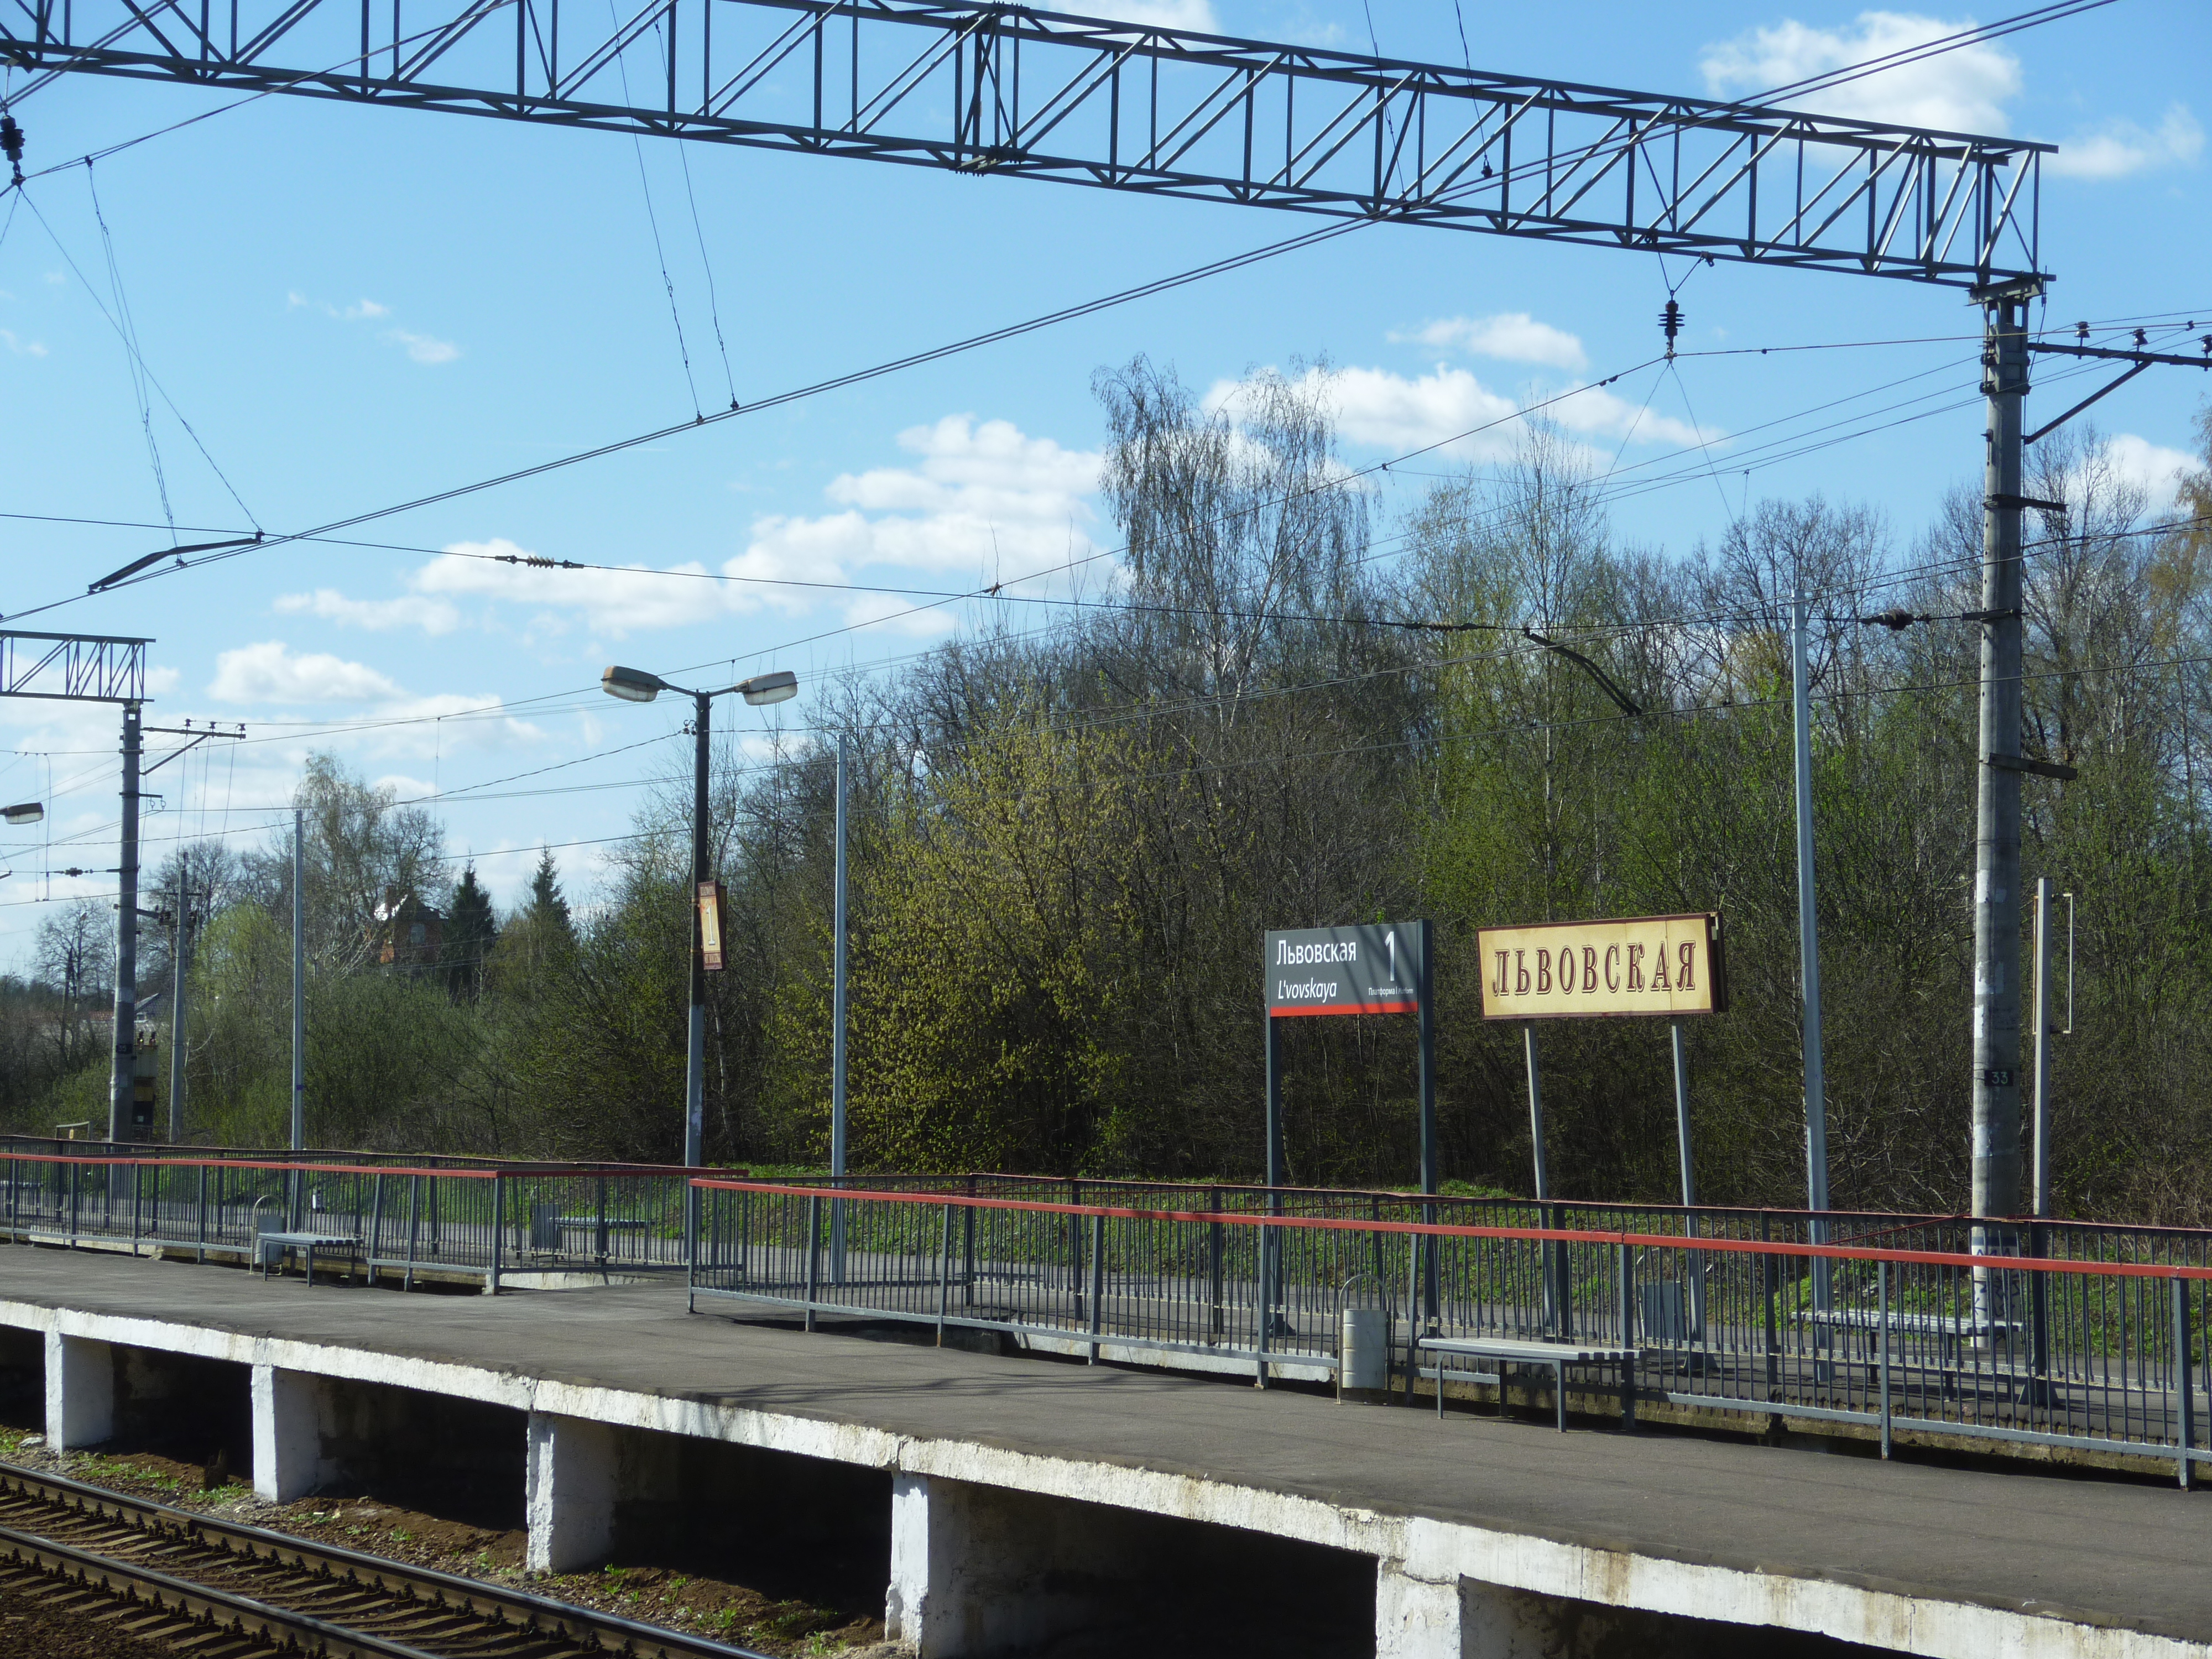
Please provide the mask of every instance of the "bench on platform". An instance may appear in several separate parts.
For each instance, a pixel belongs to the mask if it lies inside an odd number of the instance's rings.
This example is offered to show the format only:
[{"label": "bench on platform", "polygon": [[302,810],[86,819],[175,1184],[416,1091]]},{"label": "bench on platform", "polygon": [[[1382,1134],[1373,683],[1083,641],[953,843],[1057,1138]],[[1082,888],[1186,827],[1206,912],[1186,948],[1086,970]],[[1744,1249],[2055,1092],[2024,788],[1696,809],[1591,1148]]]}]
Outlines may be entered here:
[{"label": "bench on platform", "polygon": [[2021,1321],[1893,1310],[1885,1315],[1874,1310],[1816,1310],[1796,1314],[1796,1322],[1818,1329],[1876,1336],[1884,1334],[1936,1336],[1940,1356],[1953,1360],[1962,1343],[2001,1340],[2009,1343],[2026,1328]]},{"label": "bench on platform", "polygon": [[1424,1337],[1415,1339],[1416,1362],[1422,1352],[1439,1357],[1436,1370],[1437,1413],[1443,1415],[1444,1358],[1453,1357],[1490,1361],[1498,1364],[1501,1411],[1504,1402],[1504,1369],[1510,1365],[1550,1368],[1554,1373],[1557,1424],[1561,1433],[1566,1430],[1565,1372],[1569,1365],[1613,1367],[1619,1377],[1623,1429],[1634,1428],[1634,1370],[1639,1352],[1632,1346],[1534,1340],[1500,1337]]},{"label": "bench on platform", "polygon": [[651,1224],[642,1218],[561,1213],[553,1204],[532,1204],[530,1218],[530,1249],[538,1254],[559,1254],[564,1252],[568,1234],[585,1231],[593,1235],[595,1256],[605,1259],[610,1253],[611,1236],[620,1233],[645,1234]]},{"label": "bench on platform", "polygon": [[307,1283],[312,1285],[316,1252],[346,1256],[349,1264],[360,1255],[360,1240],[350,1236],[313,1232],[268,1231],[256,1234],[256,1249],[264,1279],[269,1276],[271,1260],[292,1250],[301,1251],[305,1260]]}]

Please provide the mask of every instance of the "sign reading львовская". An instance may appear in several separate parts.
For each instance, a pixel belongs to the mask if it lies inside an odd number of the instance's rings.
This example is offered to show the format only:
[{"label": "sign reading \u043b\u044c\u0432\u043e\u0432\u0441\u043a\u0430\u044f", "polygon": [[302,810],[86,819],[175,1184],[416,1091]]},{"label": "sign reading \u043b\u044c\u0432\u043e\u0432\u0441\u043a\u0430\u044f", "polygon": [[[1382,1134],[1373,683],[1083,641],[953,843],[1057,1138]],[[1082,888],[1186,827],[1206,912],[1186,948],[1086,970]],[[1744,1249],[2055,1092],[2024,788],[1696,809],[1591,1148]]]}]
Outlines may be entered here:
[{"label": "sign reading \u043b\u044c\u0432\u043e\u0432\u0441\u043a\u0430\u044f", "polygon": [[1725,1012],[1726,989],[1718,915],[1701,914],[1480,929],[1484,1018],[1516,1020],[1584,1017],[1681,1016]]},{"label": "sign reading \u043b\u044c\u0432\u043e\u0432\u0441\u043a\u0430\u044f", "polygon": [[1421,924],[1382,924],[1267,932],[1264,939],[1266,1000],[1269,1017],[1419,1012]]}]

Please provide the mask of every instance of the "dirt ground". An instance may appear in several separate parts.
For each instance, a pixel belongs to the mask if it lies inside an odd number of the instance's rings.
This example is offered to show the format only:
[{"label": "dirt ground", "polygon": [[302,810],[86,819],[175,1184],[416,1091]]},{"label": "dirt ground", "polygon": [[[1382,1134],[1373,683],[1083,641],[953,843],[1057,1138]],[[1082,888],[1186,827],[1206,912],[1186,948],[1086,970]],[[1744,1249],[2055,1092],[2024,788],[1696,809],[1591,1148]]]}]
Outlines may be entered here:
[{"label": "dirt ground", "polygon": [[[385,1558],[514,1586],[547,1597],[680,1631],[694,1632],[787,1659],[816,1659],[874,1647],[884,1640],[882,1615],[769,1596],[748,1586],[710,1576],[642,1565],[613,1565],[589,1573],[533,1577],[524,1572],[525,1532],[475,1525],[367,1497],[313,1497],[284,1506],[262,1502],[242,1477],[150,1453],[71,1454],[61,1473],[90,1484]],[[140,1642],[120,1647],[85,1621],[55,1616],[88,1642],[110,1640],[110,1645],[73,1648],[19,1643],[11,1626],[0,1626],[0,1654],[52,1654],[58,1659],[129,1659],[169,1651]],[[39,1436],[0,1428],[0,1458],[31,1468],[53,1470],[57,1465]]]}]

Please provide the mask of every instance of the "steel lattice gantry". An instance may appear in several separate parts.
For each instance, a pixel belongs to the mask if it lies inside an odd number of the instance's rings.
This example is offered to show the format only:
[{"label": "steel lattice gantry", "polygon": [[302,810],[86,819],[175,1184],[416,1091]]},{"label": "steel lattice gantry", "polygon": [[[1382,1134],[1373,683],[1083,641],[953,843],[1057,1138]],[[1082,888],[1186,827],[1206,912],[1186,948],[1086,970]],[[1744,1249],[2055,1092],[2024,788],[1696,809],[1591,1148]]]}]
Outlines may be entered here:
[{"label": "steel lattice gantry", "polygon": [[951,0],[651,0],[625,17],[595,0],[0,0],[0,57],[28,71],[79,71],[384,104],[831,155],[1306,211],[1973,287],[2038,275],[2040,144],[1888,126],[1717,101],[1665,97]]},{"label": "steel lattice gantry", "polygon": [[146,697],[146,648],[152,641],[147,639],[0,630],[0,696],[78,701],[98,701],[135,703]]}]

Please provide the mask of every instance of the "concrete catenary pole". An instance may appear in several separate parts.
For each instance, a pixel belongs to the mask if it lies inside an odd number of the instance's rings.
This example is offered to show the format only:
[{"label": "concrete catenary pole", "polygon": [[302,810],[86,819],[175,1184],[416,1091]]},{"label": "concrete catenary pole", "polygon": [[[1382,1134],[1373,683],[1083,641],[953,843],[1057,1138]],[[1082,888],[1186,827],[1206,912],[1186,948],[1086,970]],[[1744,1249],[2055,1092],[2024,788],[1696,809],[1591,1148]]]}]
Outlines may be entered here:
[{"label": "concrete catenary pole", "polygon": [[1808,607],[1802,582],[1793,599],[1791,649],[1795,750],[1795,780],[1802,1030],[1802,1039],[1808,1208],[1818,1212],[1830,1208],[1825,1106],[1825,1081],[1814,848],[1808,648]]},{"label": "concrete catenary pole", "polygon": [[190,935],[189,860],[180,859],[173,902],[172,943],[167,1140],[173,1146],[182,1141],[184,1123],[186,960]]},{"label": "concrete catenary pole", "polygon": [[2022,640],[2021,542],[2023,400],[2028,381],[2025,310],[2032,294],[2017,287],[1978,294],[1986,317],[1983,387],[1987,408],[1983,562],[1974,927],[1974,993],[1972,1025],[1972,1211],[1977,1217],[2017,1215],[2021,1200],[2020,929],[2021,773],[2003,763],[2021,755]]},{"label": "concrete catenary pole", "polygon": [[305,893],[304,811],[295,808],[293,844],[292,1010],[292,1077],[289,1146],[295,1152],[305,1148],[305,1073],[306,1014],[304,995]]},{"label": "concrete catenary pole", "polygon": [[131,700],[123,703],[122,745],[121,829],[116,939],[110,1112],[107,1137],[111,1142],[125,1140],[130,1131],[135,1091],[136,961],[139,847],[140,763],[142,740],[142,704]]}]

